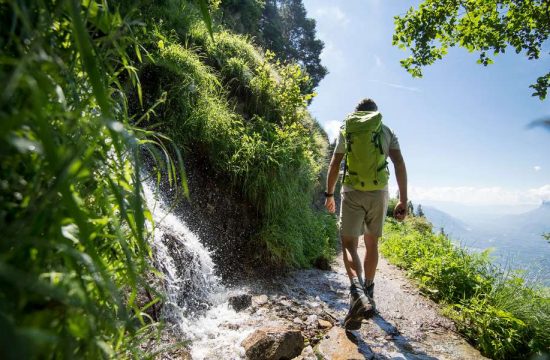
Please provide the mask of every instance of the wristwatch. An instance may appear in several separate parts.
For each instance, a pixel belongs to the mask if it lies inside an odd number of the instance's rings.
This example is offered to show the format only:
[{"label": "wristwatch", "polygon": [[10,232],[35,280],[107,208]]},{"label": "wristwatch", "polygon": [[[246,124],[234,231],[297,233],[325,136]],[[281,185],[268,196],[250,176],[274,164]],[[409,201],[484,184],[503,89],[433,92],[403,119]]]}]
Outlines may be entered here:
[{"label": "wristwatch", "polygon": [[327,197],[332,197],[335,195],[333,193],[329,193],[325,191],[324,193],[325,197],[329,198]]}]

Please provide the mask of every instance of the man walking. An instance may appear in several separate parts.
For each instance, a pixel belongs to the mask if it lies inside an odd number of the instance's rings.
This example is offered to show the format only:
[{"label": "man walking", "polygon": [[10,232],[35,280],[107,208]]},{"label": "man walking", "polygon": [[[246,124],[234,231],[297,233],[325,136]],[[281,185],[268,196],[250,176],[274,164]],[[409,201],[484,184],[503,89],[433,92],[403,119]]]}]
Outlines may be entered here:
[{"label": "man walking", "polygon": [[[370,99],[364,99],[357,106],[354,113],[348,115],[341,130],[328,170],[325,206],[329,212],[334,213],[336,209],[334,198],[334,189],[338,179],[341,161],[345,159],[340,217],[340,232],[344,263],[350,282],[350,309],[343,323],[347,330],[358,330],[361,326],[361,319],[373,317],[375,311],[374,294],[374,280],[378,259],[378,241],[381,236],[388,203],[388,185],[389,172],[387,168],[388,155],[393,163],[400,196],[399,201],[394,210],[394,216],[399,220],[403,220],[407,213],[407,177],[405,164],[399,146],[398,140],[393,131],[382,123],[382,117],[374,101]],[[357,251],[359,238],[363,234],[366,250],[364,262],[364,277],[360,259]]]}]

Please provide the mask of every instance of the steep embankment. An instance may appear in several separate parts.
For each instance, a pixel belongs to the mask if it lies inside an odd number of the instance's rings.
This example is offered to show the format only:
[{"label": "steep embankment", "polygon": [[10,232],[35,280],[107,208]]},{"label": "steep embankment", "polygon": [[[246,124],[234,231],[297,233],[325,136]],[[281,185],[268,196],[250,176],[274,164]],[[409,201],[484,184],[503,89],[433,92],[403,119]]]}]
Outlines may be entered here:
[{"label": "steep embankment", "polygon": [[234,34],[217,25],[212,38],[192,5],[169,3],[151,5],[143,11],[143,17],[150,20],[151,35],[147,44],[151,61],[145,61],[140,70],[143,106],[135,96],[130,109],[138,118],[151,108],[155,109],[140,126],[159,129],[170,137],[182,153],[189,174],[191,202],[181,201],[178,205],[190,226],[199,231],[211,249],[225,278],[246,270],[246,263],[267,265],[264,269],[290,266],[307,267],[321,259],[328,259],[333,255],[336,239],[335,220],[314,206],[314,194],[321,192],[320,181],[326,162],[328,143],[325,133],[307,111],[306,106],[311,95],[303,91],[311,84],[308,75],[296,64],[284,64],[275,60],[273,53],[256,48],[248,38]]}]

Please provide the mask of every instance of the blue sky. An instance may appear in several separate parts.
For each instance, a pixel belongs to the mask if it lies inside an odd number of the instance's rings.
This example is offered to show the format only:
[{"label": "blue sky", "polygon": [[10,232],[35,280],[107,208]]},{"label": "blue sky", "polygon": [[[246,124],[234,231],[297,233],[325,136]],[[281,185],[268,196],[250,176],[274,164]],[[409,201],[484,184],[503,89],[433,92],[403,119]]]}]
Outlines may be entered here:
[{"label": "blue sky", "polygon": [[357,102],[366,96],[375,100],[384,116],[384,120],[398,135],[409,173],[410,198],[415,202],[448,202],[477,206],[499,206],[511,209],[520,205],[537,206],[542,199],[550,200],[550,131],[541,128],[527,129],[526,125],[532,120],[550,116],[550,100],[541,101],[531,95],[530,85],[550,68],[550,58],[548,44],[543,59],[531,61],[509,49],[510,53],[495,58],[495,64],[486,67],[476,64],[477,55],[456,47],[441,61],[424,69],[424,78],[414,80],[398,63],[409,54],[392,46],[393,16],[405,13],[410,6],[416,6],[417,2],[390,0],[348,0],[344,1],[304,0],[308,15],[316,20],[318,36],[326,44],[321,59],[330,72],[317,89],[318,94],[310,106],[310,111],[333,137],[346,114],[352,111]]}]

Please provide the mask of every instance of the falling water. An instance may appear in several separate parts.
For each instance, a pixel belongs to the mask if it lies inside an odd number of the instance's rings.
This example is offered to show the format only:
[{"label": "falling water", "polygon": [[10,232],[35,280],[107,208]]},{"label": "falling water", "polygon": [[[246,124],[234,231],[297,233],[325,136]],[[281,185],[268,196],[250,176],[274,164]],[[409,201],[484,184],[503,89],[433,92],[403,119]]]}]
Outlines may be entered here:
[{"label": "falling water", "polygon": [[201,243],[199,237],[188,228],[184,222],[175,215],[163,201],[151,183],[144,182],[145,199],[154,220],[153,237],[152,245],[155,255],[155,266],[165,274],[164,287],[166,299],[162,313],[163,318],[184,338],[191,341],[191,354],[194,359],[211,359],[215,358],[236,359],[244,357],[244,350],[239,344],[252,330],[248,327],[250,315],[235,312],[228,304],[229,295],[215,272],[215,266],[208,251]]}]

